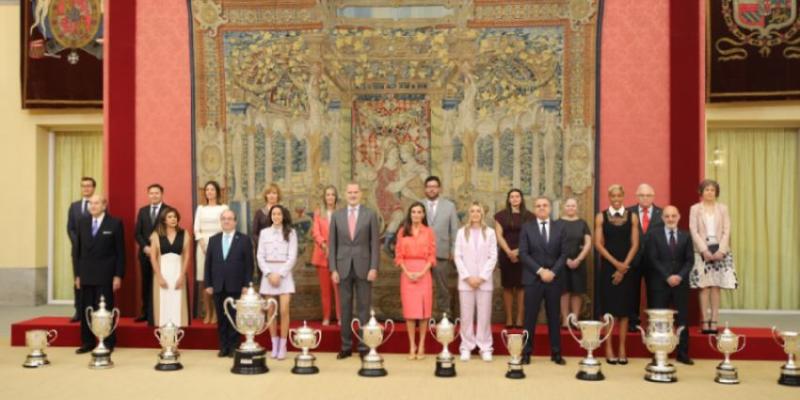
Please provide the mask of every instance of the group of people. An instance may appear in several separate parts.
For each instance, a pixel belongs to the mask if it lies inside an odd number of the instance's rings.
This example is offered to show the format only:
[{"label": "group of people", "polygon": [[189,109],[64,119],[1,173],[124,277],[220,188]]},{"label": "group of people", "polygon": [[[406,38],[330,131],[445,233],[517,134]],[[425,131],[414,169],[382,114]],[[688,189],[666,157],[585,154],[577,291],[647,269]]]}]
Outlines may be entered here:
[{"label": "group of people", "polygon": [[[726,207],[717,201],[719,184],[705,179],[699,186],[701,201],[690,208],[690,233],[677,229],[681,216],[676,206],[656,207],[653,188],[644,183],[636,189],[638,204],[625,208],[623,186],[613,184],[608,190],[609,208],[595,215],[594,233],[578,215],[578,200],[565,199],[560,219],[552,220],[552,201],[543,195],[535,198],[530,212],[520,189],[509,190],[505,208],[494,214],[493,228],[486,223],[485,204],[471,202],[461,225],[454,202],[440,197],[441,179],[432,175],[425,180],[425,199],[410,205],[396,235],[394,264],[399,269],[402,312],[407,325],[410,360],[424,359],[426,334],[435,303],[438,314],[452,315],[449,273],[456,269],[461,334],[460,359],[467,362],[476,349],[484,361],[492,361],[493,348],[491,326],[494,267],[499,266],[507,327],[534,330],[542,301],[546,313],[552,361],[561,365],[560,330],[566,328],[568,313],[580,314],[587,291],[587,259],[593,247],[598,252],[596,299],[601,313],[611,313],[619,323],[617,352],[611,340],[606,341],[606,357],[608,364],[627,364],[626,335],[639,321],[642,280],[649,308],[677,307],[677,323],[686,326],[689,288],[699,288],[703,333],[717,331],[720,289],[735,289],[737,284],[730,246],[730,217]],[[139,210],[135,229],[142,279],[142,309],[137,321],[159,326],[170,322],[184,327],[190,321],[187,281],[192,240],[196,241],[196,276],[203,322],[218,324],[220,357],[232,356],[240,335],[222,315],[224,298],[237,298],[254,282],[263,296],[277,299],[279,323],[270,325],[272,359],[286,358],[291,296],[296,291],[292,273],[298,258],[298,239],[290,213],[281,203],[281,190],[275,183],[267,186],[262,195],[265,205],[255,213],[251,236],[236,231],[237,215],[223,203],[219,183],[210,180],[204,187],[202,203],[195,212],[193,235],[180,227],[180,213],[163,202],[164,188],[155,183],[147,188],[149,204]],[[312,222],[313,251],[311,261],[318,273],[324,326],[330,324],[333,310],[337,321],[369,320],[372,283],[377,279],[380,260],[380,228],[376,211],[362,204],[362,190],[358,182],[347,183],[343,208],[336,187],[325,186]],[[78,311],[97,304],[102,294],[111,308],[124,273],[124,237],[121,221],[107,214],[105,198],[94,193],[95,181],[88,177],[81,180],[82,199],[71,204],[68,229],[73,245],[77,319],[81,319],[82,343],[78,353],[90,351],[95,340]],[[342,328],[339,360],[352,356],[352,331]],[[678,348],[678,361],[689,364],[688,332],[683,330]],[[534,341],[532,335],[523,353],[523,362],[529,363]],[[359,354],[364,355],[367,347],[359,342]],[[105,345],[113,349],[113,334]]]}]

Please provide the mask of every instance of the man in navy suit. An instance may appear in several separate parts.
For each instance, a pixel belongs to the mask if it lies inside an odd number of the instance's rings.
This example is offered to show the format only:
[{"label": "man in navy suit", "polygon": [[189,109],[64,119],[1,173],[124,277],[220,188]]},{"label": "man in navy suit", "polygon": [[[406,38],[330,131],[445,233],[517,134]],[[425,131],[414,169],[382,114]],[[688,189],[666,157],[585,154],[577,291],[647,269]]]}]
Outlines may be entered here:
[{"label": "man in navy suit", "polygon": [[637,267],[630,270],[631,278],[640,283],[636,287],[634,295],[634,311],[630,316],[629,332],[637,332],[636,327],[640,324],[641,304],[641,295],[642,279],[646,288],[646,294],[647,304],[652,305],[652,296],[651,285],[647,271],[651,269],[649,261],[645,254],[645,247],[651,232],[659,232],[663,229],[662,214],[662,209],[654,204],[655,192],[652,186],[646,183],[642,183],[637,188],[636,192],[637,200],[637,204],[627,208],[628,211],[638,216],[640,221],[639,225],[640,247],[634,262]]},{"label": "man in navy suit", "polygon": [[163,203],[163,196],[164,188],[159,184],[155,183],[148,186],[148,196],[149,204],[140,208],[138,212],[135,228],[135,237],[139,247],[139,261],[141,277],[141,295],[142,307],[140,315],[134,320],[137,322],[146,322],[150,325],[154,324],[153,307],[153,269],[150,259],[150,238],[164,212],[170,207]]},{"label": "man in navy suit", "polygon": [[[219,347],[218,357],[232,357],[239,342],[239,334],[224,315],[223,303],[228,296],[237,299],[247,290],[252,281],[254,263],[252,243],[249,237],[235,230],[236,224],[236,214],[230,210],[226,210],[220,215],[221,224],[223,231],[209,238],[205,262],[205,278],[206,292],[213,295],[217,313],[220,317],[218,321]],[[229,310],[235,322],[235,310]]]},{"label": "man in navy suit", "polygon": [[646,245],[646,253],[650,268],[648,272],[650,276],[648,280],[651,286],[650,290],[652,294],[652,308],[668,308],[672,303],[677,309],[677,325],[685,327],[681,333],[680,340],[677,350],[677,361],[689,365],[695,364],[688,356],[689,340],[687,321],[688,317],[689,274],[694,262],[693,245],[689,232],[678,230],[678,224],[680,217],[678,209],[673,206],[665,206],[662,215],[663,224],[661,230],[651,232],[651,236]]},{"label": "man in navy suit", "polygon": [[[89,215],[88,207],[89,199],[94,194],[96,187],[96,181],[90,177],[82,177],[80,181],[81,193],[82,199],[71,203],[68,213],[67,229],[73,252],[78,234],[78,222],[84,217]],[[78,322],[83,314],[83,311],[80,310],[80,290],[76,287],[74,290],[74,301],[75,313],[69,322]],[[73,264],[73,270],[76,268]]]},{"label": "man in navy suit", "polygon": [[[87,307],[97,308],[101,296],[105,297],[106,306],[111,311],[114,307],[114,293],[120,289],[122,278],[124,274],[125,254],[123,225],[121,220],[106,213],[106,200],[103,196],[95,194],[90,199],[88,204],[89,216],[80,220],[78,224],[78,232],[73,249],[73,260],[75,279],[75,287],[81,290],[81,309],[85,311]],[[96,343],[96,338],[92,333],[85,318],[81,318],[81,347],[75,352],[81,354],[91,351]],[[105,339],[105,346],[113,350],[115,343],[115,333]]]},{"label": "man in navy suit", "polygon": [[561,277],[566,264],[567,252],[563,238],[564,233],[562,224],[550,220],[551,202],[547,197],[537,197],[534,202],[534,212],[536,219],[523,225],[520,238],[519,255],[522,265],[522,283],[524,287],[524,306],[525,310],[524,325],[530,336],[524,350],[522,362],[529,365],[532,352],[537,318],[542,300],[544,300],[551,351],[551,359],[555,364],[565,365],[560,349],[560,299],[563,289]]}]

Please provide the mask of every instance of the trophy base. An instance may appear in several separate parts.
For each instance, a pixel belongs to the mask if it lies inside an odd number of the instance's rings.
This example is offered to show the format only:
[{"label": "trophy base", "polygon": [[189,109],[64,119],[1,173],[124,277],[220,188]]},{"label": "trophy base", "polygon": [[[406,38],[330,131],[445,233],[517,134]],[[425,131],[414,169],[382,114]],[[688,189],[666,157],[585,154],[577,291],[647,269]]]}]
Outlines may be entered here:
[{"label": "trophy base", "polygon": [[456,377],[456,372],[455,365],[452,360],[437,360],[436,365],[435,376],[440,377]]},{"label": "trophy base", "polygon": [[791,386],[795,387],[800,386],[800,375],[789,375],[785,373],[782,373],[778,381],[779,384],[787,386]]},{"label": "trophy base", "polygon": [[584,358],[579,364],[579,371],[575,377],[580,380],[591,381],[599,381],[604,380],[604,376],[601,370],[601,363],[594,358]]},{"label": "trophy base", "polygon": [[49,360],[45,357],[47,356],[43,354],[41,355],[33,356],[29,355],[26,357],[26,361],[23,363],[23,367],[28,368],[39,368],[44,367],[50,364]]},{"label": "trophy base", "polygon": [[92,357],[88,367],[91,369],[105,369],[112,368],[114,364],[110,356],[110,352],[96,353],[92,351]]},{"label": "trophy base", "polygon": [[314,365],[316,358],[312,355],[303,355],[301,354],[295,357],[295,364],[291,372],[294,374],[306,375],[315,374],[319,373],[319,368]]},{"label": "trophy base", "polygon": [[304,367],[298,366],[294,366],[291,371],[293,374],[306,375],[310,375],[319,373],[319,368],[316,366],[308,366]]},{"label": "trophy base", "polygon": [[234,364],[230,371],[235,374],[246,375],[250,375],[263,374],[269,372],[269,370],[266,364],[266,349],[262,349],[250,351],[243,351],[236,348],[234,356]]},{"label": "trophy base", "polygon": [[589,381],[601,381],[605,379],[605,378],[602,372],[596,372],[592,373],[584,371],[580,371],[576,374],[576,378],[580,380]]},{"label": "trophy base", "polygon": [[651,363],[646,366],[645,380],[650,382],[661,383],[673,383],[678,381],[675,367],[669,363],[661,365]]},{"label": "trophy base", "polygon": [[509,368],[505,375],[506,378],[511,379],[522,379],[526,377],[521,365],[511,364],[509,364]]},{"label": "trophy base", "polygon": [[358,370],[358,375],[365,377],[382,377],[388,375],[388,373],[383,365],[383,359],[378,355],[373,355],[367,354],[362,360],[362,367]]},{"label": "trophy base", "polygon": [[367,377],[382,377],[388,375],[388,373],[385,368],[371,368],[367,369],[362,367],[358,372],[359,377],[360,376]]},{"label": "trophy base", "polygon": [[723,362],[718,365],[716,369],[717,373],[715,378],[715,382],[722,384],[736,384],[740,383],[737,370],[734,366],[730,364],[726,364]]}]

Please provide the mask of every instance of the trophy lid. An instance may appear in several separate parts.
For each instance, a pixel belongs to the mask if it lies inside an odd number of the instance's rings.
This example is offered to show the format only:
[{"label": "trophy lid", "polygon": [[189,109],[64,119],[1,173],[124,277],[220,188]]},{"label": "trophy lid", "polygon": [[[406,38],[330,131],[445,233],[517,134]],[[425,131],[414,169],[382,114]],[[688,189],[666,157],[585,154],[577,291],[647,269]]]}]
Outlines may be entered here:
[{"label": "trophy lid", "polygon": [[257,302],[261,300],[261,296],[257,293],[253,286],[253,284],[251,281],[248,287],[248,288],[244,294],[240,296],[240,301],[242,301],[246,303],[252,303]]},{"label": "trophy lid", "polygon": [[303,322],[303,325],[296,330],[298,334],[309,334],[313,332],[313,329],[307,326],[307,322],[305,319]]},{"label": "trophy lid", "polygon": [[721,337],[730,336],[738,336],[732,332],[729,328],[729,323],[730,322],[726,321],[724,330],[722,331],[720,335]]},{"label": "trophy lid", "polygon": [[443,313],[443,316],[438,325],[438,326],[447,327],[452,325],[451,321],[447,318],[447,312]]},{"label": "trophy lid", "polygon": [[98,309],[92,311],[92,314],[97,316],[100,317],[110,315],[110,311],[107,309],[104,295],[101,295],[99,300]]},{"label": "trophy lid", "polygon": [[371,309],[370,312],[370,318],[367,324],[368,327],[375,327],[379,326],[379,325],[375,316],[375,312],[374,309]]}]

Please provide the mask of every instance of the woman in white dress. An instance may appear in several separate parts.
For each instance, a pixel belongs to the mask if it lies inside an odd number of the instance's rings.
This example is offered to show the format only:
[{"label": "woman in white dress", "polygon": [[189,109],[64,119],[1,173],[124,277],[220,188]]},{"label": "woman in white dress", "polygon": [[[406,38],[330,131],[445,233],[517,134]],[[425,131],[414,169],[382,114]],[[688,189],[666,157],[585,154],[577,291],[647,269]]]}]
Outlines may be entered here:
[{"label": "woman in white dress", "polygon": [[154,286],[153,290],[154,320],[156,326],[162,326],[170,322],[178,326],[185,326],[189,325],[188,298],[186,288],[186,275],[189,265],[190,258],[188,254],[192,236],[179,226],[180,214],[176,209],[168,207],[161,215],[156,229],[150,237],[150,244],[151,250],[150,257],[154,272]]},{"label": "woman in white dress", "polygon": [[[209,238],[214,235],[222,231],[220,219],[222,212],[228,209],[227,205],[221,203],[221,191],[220,186],[217,182],[212,180],[206,183],[204,187],[204,192],[205,204],[198,205],[195,215],[194,222],[194,235],[197,242],[195,262],[196,266],[195,275],[199,288],[205,288],[203,283],[205,258]],[[206,324],[216,324],[217,318],[213,301],[212,295],[207,294],[205,290],[199,290],[199,296],[202,306],[203,322]]]},{"label": "woman in white dress", "polygon": [[[260,232],[257,253],[257,262],[262,274],[260,293],[268,297],[277,298],[279,305],[280,336],[278,336],[276,324],[271,324],[269,328],[272,344],[271,357],[280,360],[286,359],[287,343],[290,319],[290,305],[291,295],[296,291],[292,275],[292,271],[297,260],[298,244],[297,234],[292,227],[291,216],[287,209],[279,205],[272,207],[269,211],[271,225]],[[269,314],[274,311],[268,310]]]}]

